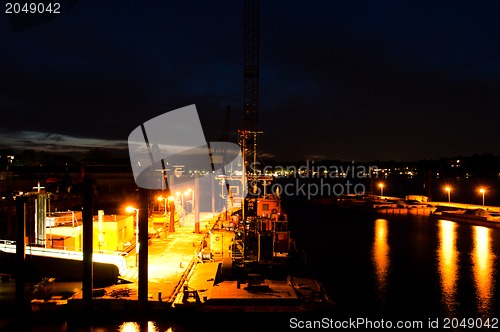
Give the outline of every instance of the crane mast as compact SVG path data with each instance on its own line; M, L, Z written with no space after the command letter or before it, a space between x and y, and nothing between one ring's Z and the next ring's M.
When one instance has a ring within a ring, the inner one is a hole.
M244 76L244 102L243 106L244 118L243 130L240 130L240 143L244 156L246 170L251 169L251 175L256 176L257 146L258 124L259 118L259 0L244 0ZM253 188L249 188L250 194Z

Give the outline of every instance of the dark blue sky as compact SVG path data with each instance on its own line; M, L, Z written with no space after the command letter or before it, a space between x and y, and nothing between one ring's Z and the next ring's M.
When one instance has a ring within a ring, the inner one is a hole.
M261 153L281 161L305 159L336 159L362 161L383 160L415 160L487 153L500 154L500 114L500 2L490 1L260 1L260 105ZM0 16L0 108L4 119L0 123L0 148L12 147L20 151L26 148L65 151L105 146L126 147L128 135L140 123L170 110L193 104L197 106L208 142L218 140L222 134L226 107L231 106L231 129L233 133L242 128L243 78L243 1L73 1L76 5L58 18L30 28L15 30L3 7Z

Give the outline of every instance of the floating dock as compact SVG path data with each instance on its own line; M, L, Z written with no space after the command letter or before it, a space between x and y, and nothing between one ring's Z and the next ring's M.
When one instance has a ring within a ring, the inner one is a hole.
M461 203L448 202L409 200L405 200L401 198L381 196L346 196L334 203L343 208L356 210L371 213L389 215L416 215L427 216L434 219L442 219L487 227L500 228L500 207Z
M487 227L500 228L500 208L493 206L486 206L470 204L445 202L426 202L426 205L421 207L406 207L402 208L396 207L381 208L375 209L376 212L381 214L402 215L408 214L428 216L434 219L441 219Z
M378 213L384 214L401 215L417 215L430 216L435 208L431 207L424 207L404 208L400 208L396 207L394 208L382 208L376 209L377 214Z

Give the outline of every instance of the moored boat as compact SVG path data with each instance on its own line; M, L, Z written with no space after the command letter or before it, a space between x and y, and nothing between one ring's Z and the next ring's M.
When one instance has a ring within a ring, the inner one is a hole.
M476 225L490 227L500 227L500 214L496 212L490 211L486 209L480 208L455 208L447 206L437 206L430 216L434 218L460 222Z

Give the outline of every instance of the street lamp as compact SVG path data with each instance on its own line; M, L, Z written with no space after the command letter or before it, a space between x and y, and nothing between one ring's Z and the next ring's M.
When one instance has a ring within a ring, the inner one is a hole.
M194 195L195 191L194 189L192 190L191 191L191 196L192 210L193 216L195 212L195 199Z
M450 197L451 188L448 186L446 187L445 188L446 192L447 190L448 200L449 204L451 202Z
M184 195L187 196L191 193L191 195L192 213L194 210L194 190L190 188L185 191Z
M380 196L383 196L383 190L384 184L383 183L379 183L379 185L378 185L380 188L380 192L381 192Z
M173 232L175 231L174 227L175 217L175 197L173 196L169 196L168 199L169 203L170 217L169 228L169 232Z
M164 235L166 235L166 231L167 217L167 201L170 197L168 199L163 197L162 195L161 195L157 197L158 201L163 201L164 203L164 218L163 231Z
M485 191L487 191L483 188L480 188L479 190L481 194L482 192L482 204L484 208L485 202Z
M181 194L178 190L175 194L177 198L177 202L180 204L181 203L180 196Z
M157 200L160 202L164 201L164 216L168 215L167 214L167 201L168 199L163 197L162 195L161 195L157 197Z
M139 209L131 206L127 206L125 210L129 213L135 212L136 216L135 229L136 249L136 267L138 266L138 262L139 244L139 220Z

